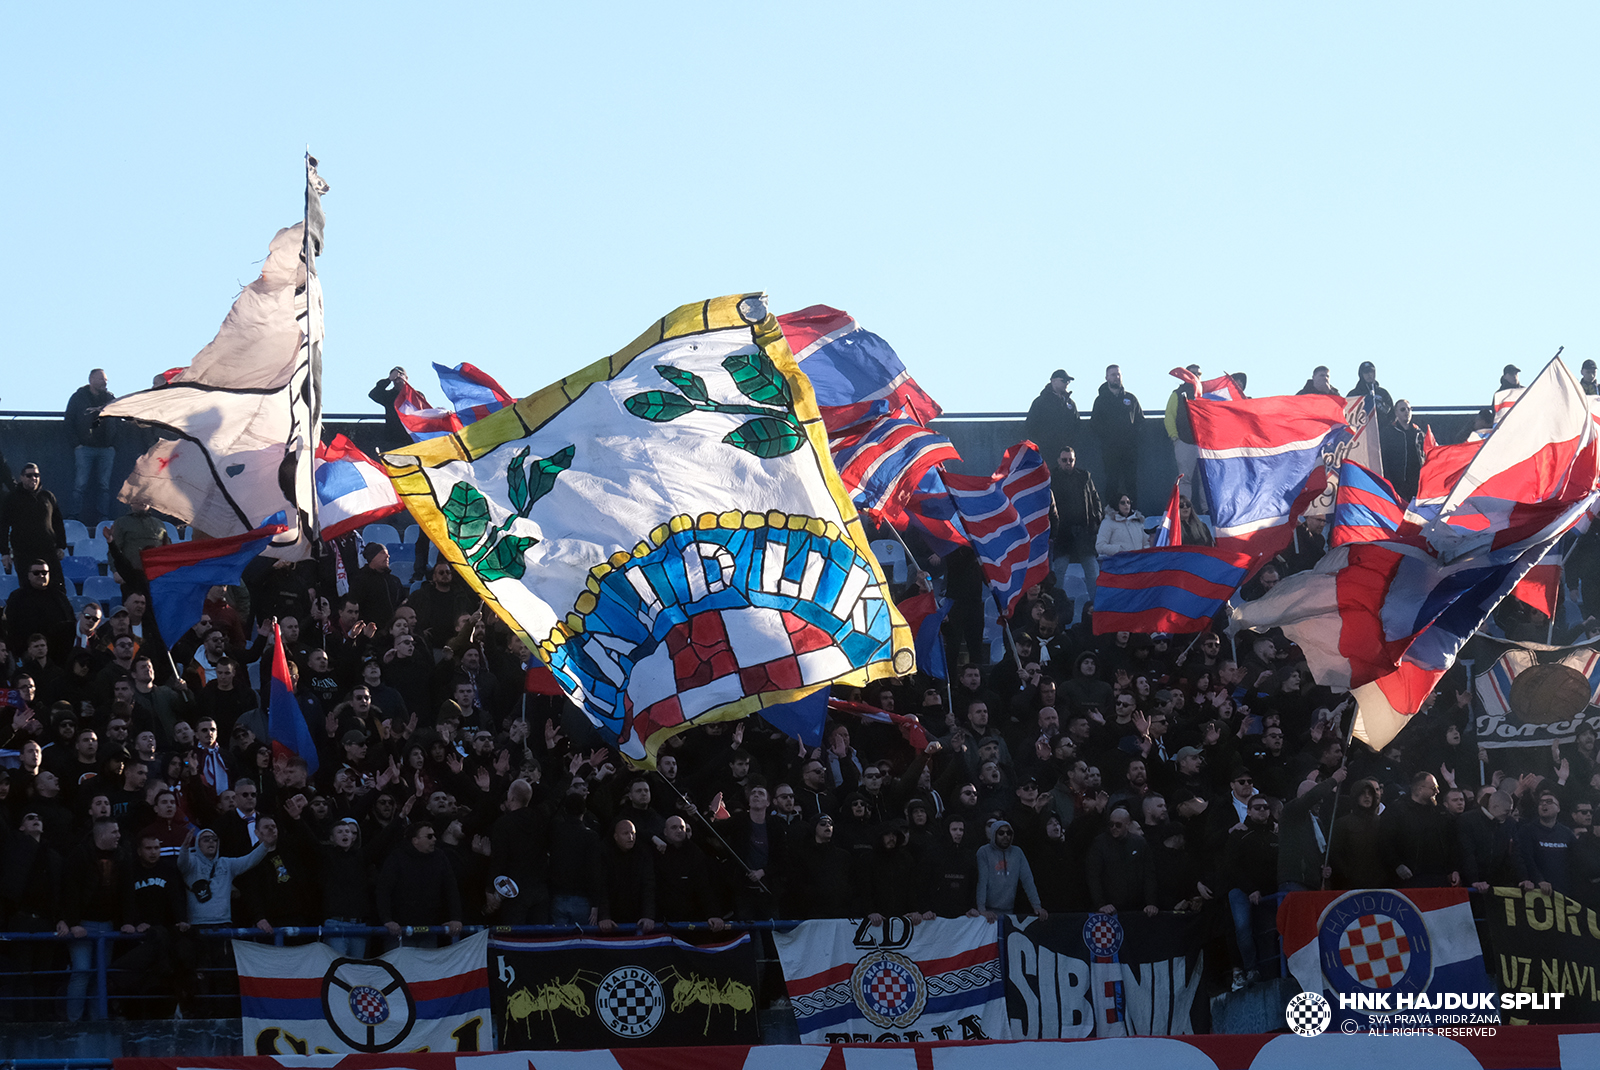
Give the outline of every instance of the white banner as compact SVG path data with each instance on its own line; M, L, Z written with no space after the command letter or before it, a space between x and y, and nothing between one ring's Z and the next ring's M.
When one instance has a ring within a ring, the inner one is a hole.
M788 933L773 934L802 1040L807 1043L890 1042L1010 1038L998 939L998 924L979 918L937 919L914 926L904 917L891 917L875 927L866 921L822 920L804 922Z
M452 946L435 950L401 948L374 959L346 959L322 942L284 949L235 940L234 949L241 990L244 1052L257 1055L299 1055L433 1051L493 1051L487 966L487 933L479 933Z

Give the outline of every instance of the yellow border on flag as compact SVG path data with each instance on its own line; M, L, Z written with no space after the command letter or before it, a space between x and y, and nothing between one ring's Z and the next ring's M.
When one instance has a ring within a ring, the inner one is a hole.
M888 593L888 583L868 543L859 515L833 464L815 393L790 349L774 314L768 308L764 292L720 297L678 307L621 350L459 431L379 455L404 505L446 560L544 663L550 662L549 650L581 631L581 619L571 610L543 642L525 632L469 565L447 533L446 523L425 470L456 461L473 462L509 442L526 438L558 416L592 385L615 378L643 352L663 342L715 331L750 328L754 342L783 374L790 387L796 418L800 421L832 499L845 523L843 537L870 566L874 580L883 591L892 622L891 657L839 677L835 682L856 687L883 677L907 675L916 669L911 631ZM817 688L751 695L684 726L740 718L765 706L796 700ZM616 552L641 557L655 548L646 539L631 547L620 546L596 564L600 576L611 570L609 560ZM758 320L747 319L746 311L761 314Z

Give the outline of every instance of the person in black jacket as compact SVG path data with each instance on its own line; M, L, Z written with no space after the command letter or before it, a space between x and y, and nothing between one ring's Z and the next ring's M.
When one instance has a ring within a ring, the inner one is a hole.
M1136 501L1138 496L1138 438L1143 419L1140 403L1136 396L1124 389L1119 365L1109 365L1091 411L1091 424L1101 441L1102 461L1108 499L1114 502L1125 493Z
M377 381L368 398L384 408L385 428L385 442L383 448L392 449L411 444L411 436L400 419L396 409L396 402L399 394L408 384L407 373L403 367L397 366L392 369L388 376Z
M1077 466L1076 450L1064 446L1056 456L1056 465L1051 474L1051 486L1053 510L1052 551L1052 568L1056 576L1058 589L1064 589L1066 566L1074 561L1083 568L1089 598L1093 599L1098 575L1098 557L1095 547L1095 540L1104 515L1103 503L1091 473Z
M925 853L916 886L917 898L922 920L931 920L936 917L977 917L976 898L977 875L974 851L965 846L966 821L950 816L944 823L943 831ZM1048 908L1055 909L1054 903L1046 903ZM1042 887L1040 893L1043 902L1044 896Z
M379 876L376 889L379 920L389 930L391 947L399 945L401 931L404 926L445 926L452 936L460 932L462 908L455 876L447 859L437 849L438 837L432 825L414 821L406 830L404 843L390 855Z
M9 595L5 604L7 633L20 638L19 648L34 635L43 635L51 659L60 659L70 646L76 618L70 601L59 583L52 584L52 577L59 572L48 560L36 556L20 567L26 568L26 583Z
M369 924L373 913L371 903L371 881L360 841L360 826L356 819L346 817L335 824L329 835L329 842L317 845L317 872L321 898L320 916L325 929L337 930L345 926L364 926ZM340 955L353 958L366 958L368 938L364 935L325 935L323 940Z
M599 925L603 932L614 932L619 920L624 924L636 924L641 935L653 931L656 911L654 860L651 856L651 848L638 846L638 832L630 819L623 817L615 821L610 839L601 848L602 896L598 904Z
M7 929L12 932L45 933L53 930L65 932L66 926L60 921L61 857L43 838L44 822L36 810L25 811L17 827L0 848L0 905ZM12 974L9 995L18 1000L7 1007L19 1020L43 1020L46 1008L41 997L51 980L30 975L54 968L55 949L44 941L17 941L12 947L7 968Z
M656 886L659 920L670 922L696 922L707 920L712 931L721 931L726 927L707 876L708 857L691 841L691 828L683 816L676 814L666 820L663 831L664 845L656 848Z
M161 840L154 835L141 837L134 863L128 867L123 878L122 933L142 934L145 938L120 958L114 990L120 994L175 993L179 1006L189 1000L194 975L192 943L179 937L189 929L185 888L174 860L161 857ZM154 1002L142 999L128 1002L124 1010L131 1016L169 1017L172 1004L163 998Z
M1380 445L1383 475L1406 502L1416 496L1421 466L1424 460L1424 429L1413 422L1411 404L1403 399L1394 404L1392 418L1379 421Z
M96 368L89 373L88 382L76 390L67 403L64 416L74 441L75 477L71 509L91 529L100 519L110 519L111 492L110 487L115 456L112 422L99 419L99 412L116 397L109 390L104 370ZM85 492L92 482L95 498L94 509L90 509Z
M1457 839L1447 814L1437 805L1438 785L1432 773L1420 772L1411 779L1409 794L1384 811L1380 825L1386 862L1399 887L1443 887L1460 885L1457 857Z
M1370 361L1363 361L1358 368L1358 383L1347 392L1346 397L1369 397L1374 400L1376 411L1373 416L1381 422L1388 420L1394 409L1394 403L1389 392L1378 384L1374 364Z
M1056 456L1062 447L1076 444L1076 433L1080 414L1068 385L1074 379L1063 369L1056 369L1048 382L1031 404L1025 420L1025 425L1028 436L1040 450L1043 457L1048 458Z
M549 824L549 876L552 925L595 925L598 921L598 900L601 895L599 861L599 840L586 815L587 787L581 775L575 775L565 796L555 808Z
M495 877L507 876L515 887L504 886L506 891L515 891L514 895L503 895L498 919L501 924L548 924L550 913L550 899L547 872L550 849L548 823L533 805L535 786L525 779L518 779L509 784L502 814L490 825L489 834Z
M53 566L66 555L67 545L63 515L55 495L41 486L42 474L37 464L30 462L24 466L16 488L0 503L0 565L10 572L14 562L19 566L38 558ZM53 583L58 589L62 585L59 576Z
M1510 793L1496 790L1478 807L1461 817L1457 822L1461 883L1485 893L1492 887L1518 885L1531 890L1533 883L1523 879L1518 852L1515 847L1513 830L1506 822L1515 805Z
M812 825L798 825L794 831L795 837L788 851L788 873L785 885L785 917L804 919L848 917L866 913L859 902L850 853L832 843L836 824L831 816L822 813Z
M74 939L70 946L71 970L67 995L67 1015L70 1022L83 1019L91 974L94 970L95 942L90 936L115 931L122 919L122 878L124 865L119 850L121 835L120 825L110 819L108 814L94 822L89 840L67 857L62 876L62 923ZM107 944L108 955L114 945ZM101 1017L96 1009L96 1021Z
M1276 890L1279 850L1278 835L1272 819L1271 805L1266 796L1256 794L1248 801L1246 819L1228 833L1222 868L1223 882L1234 926L1236 958L1233 971L1233 986L1236 990L1259 979L1254 916L1263 896L1269 896Z
M1123 910L1141 910L1152 915L1157 912L1155 878L1149 867L1145 840L1129 834L1133 819L1124 807L1110 811L1107 830L1095 838L1088 852L1086 868L1092 908L1101 913L1113 914Z
M881 826L878 842L866 872L866 889L870 920L876 925L886 917L915 914L918 898L916 883L917 865L906 847L904 821L894 821Z

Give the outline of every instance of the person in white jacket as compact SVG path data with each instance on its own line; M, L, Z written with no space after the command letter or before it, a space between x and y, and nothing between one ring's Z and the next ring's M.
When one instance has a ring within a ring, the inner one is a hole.
M1112 510L1107 512L1100 526L1096 541L1096 551L1100 558L1127 551L1146 548L1148 541L1144 527L1144 517L1133 508L1131 498L1127 495L1121 495L1116 501Z

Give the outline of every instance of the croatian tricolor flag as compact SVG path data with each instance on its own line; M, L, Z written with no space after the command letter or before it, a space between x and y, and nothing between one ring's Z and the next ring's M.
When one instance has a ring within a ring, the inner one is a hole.
M336 434L330 443L317 447L314 481L317 489L322 539L332 539L402 510L403 506L386 472L344 435Z
M285 513L279 512L255 530L224 538L189 541L144 550L142 560L150 591L150 604L160 633L168 644L174 643L201 618L207 592L214 586L239 585L245 567L271 545L275 538L294 532L287 524Z
M1324 439L1346 425L1344 400L1319 394L1226 402L1203 400L1188 401L1188 412L1199 452L1201 474L1211 506L1216 547L1252 554L1258 567L1289 545L1297 519L1325 486Z
M432 406L421 392L417 390L408 382L402 382L395 396L395 409L398 418L414 441L422 441L460 431L464 425L455 411Z

